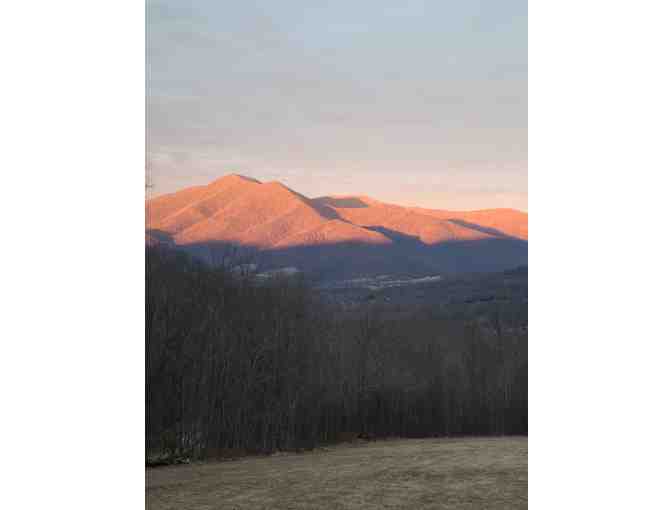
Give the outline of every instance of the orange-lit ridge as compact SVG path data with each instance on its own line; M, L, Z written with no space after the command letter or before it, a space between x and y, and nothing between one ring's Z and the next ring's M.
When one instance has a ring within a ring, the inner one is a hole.
M218 179L207 185L187 188L177 192L157 197L146 202L146 227L148 231L159 231L170 236L176 245L211 242L232 242L264 249L349 242L384 245L394 242L395 236L402 235L427 245L453 241L472 241L496 238L508 238L527 240L527 213L511 209L496 209L472 211L454 211L404 207L383 203L364 196L349 196L308 198L277 182L264 183L241 175L231 174Z

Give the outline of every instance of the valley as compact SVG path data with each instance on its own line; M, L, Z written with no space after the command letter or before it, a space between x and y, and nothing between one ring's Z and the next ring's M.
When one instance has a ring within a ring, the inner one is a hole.
M516 304L527 306L527 265L506 271L491 273L470 273L462 275L429 275L422 277L416 277L400 275L380 275L347 280L325 282L317 287L323 297L329 302L354 305L365 303L372 303L411 306L426 306L437 305L444 308L472 306Z

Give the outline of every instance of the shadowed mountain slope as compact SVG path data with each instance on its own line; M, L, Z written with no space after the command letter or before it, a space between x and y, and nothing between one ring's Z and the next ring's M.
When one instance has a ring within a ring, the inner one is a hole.
M294 266L319 278L354 276L379 272L414 274L433 272L493 271L527 263L527 213L506 209L460 212L401 207L361 196L308 198L277 182L264 183L232 173L205 186L193 187L146 201L147 243L161 243L182 248L210 261L219 260L233 249L247 251L264 267Z
M321 197L313 201L329 206L334 209L340 217L355 224L375 228L381 228L408 236L416 237L425 244L431 245L447 241L488 239L498 235L481 229L473 228L430 215L421 213L408 208L380 202L367 197Z
M528 240L528 214L524 212L513 209L492 209L469 211L451 211L428 209L413 207L411 210L418 213L440 219L453 221L454 223L473 228L506 235L520 239Z

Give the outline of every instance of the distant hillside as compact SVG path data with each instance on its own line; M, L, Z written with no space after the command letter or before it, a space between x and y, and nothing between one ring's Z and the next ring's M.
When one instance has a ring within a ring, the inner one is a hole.
M239 175L227 175L205 186L193 187L146 201L146 239L149 244L164 244L184 249L210 262L218 262L233 255L250 257L263 269L293 266L320 279L347 278L381 273L420 275L430 272L453 273L502 270L527 263L527 213L506 209L460 212L402 207L377 201L367 197L324 197L310 199L277 182L264 183Z
M446 211L442 210L426 209L416 207L410 209L416 212L437 218L451 221L457 224L471 226L471 228L483 228L487 231L504 234L516 238L528 240L528 217L527 213L513 209L493 209L470 211Z

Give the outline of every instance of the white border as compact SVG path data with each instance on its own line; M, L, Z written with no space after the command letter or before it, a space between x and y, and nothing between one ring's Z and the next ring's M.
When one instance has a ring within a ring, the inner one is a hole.
M670 97L672 86L669 47L670 4L662 2L570 2L530 2L529 59L530 311L530 507L539 509L596 508L662 508L669 505L670 411L670 272L672 257L669 238L670 150Z
M0 384L2 389L3 487L0 506L4 508L74 508L123 509L144 507L144 220L144 10L142 2L69 2L13 2L3 5L0 27L3 75L0 100L2 240L1 274L2 346Z

